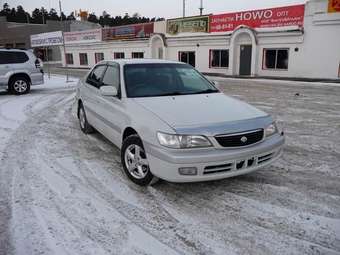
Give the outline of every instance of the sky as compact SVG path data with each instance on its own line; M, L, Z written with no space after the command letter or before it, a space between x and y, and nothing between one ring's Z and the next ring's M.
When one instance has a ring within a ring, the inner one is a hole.
M125 13L134 14L136 12L143 16L150 17L159 17L170 18L182 16L182 0L108 0L61 0L64 13L68 14L73 11L81 9L89 11L90 13L95 12L98 17L105 11L113 16L121 15L122 17ZM260 9L305 3L307 0L226 0L203 0L204 10L204 14L214 13L214 14L238 11ZM18 5L22 5L26 11L30 12L35 8L43 7L47 9L54 8L59 12L59 7L58 0L0 0L1 7L6 1L11 7L15 7ZM200 0L186 0L186 16L199 15L199 10Z

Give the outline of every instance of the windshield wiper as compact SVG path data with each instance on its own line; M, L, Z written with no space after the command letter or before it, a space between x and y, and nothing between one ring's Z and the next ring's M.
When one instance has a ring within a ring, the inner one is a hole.
M198 91L200 92L184 93L178 91L172 92L171 92L159 95L156 96L156 95L153 97L157 97L174 96L185 95L202 94L217 93L220 91L213 89L206 89L208 90Z
M217 93L220 91L213 89L208 89L206 90L201 91L197 92L190 93L193 94L206 94L213 93Z
M171 93L167 93L159 95L157 96L172 96L185 95L184 93L178 92L169 92Z

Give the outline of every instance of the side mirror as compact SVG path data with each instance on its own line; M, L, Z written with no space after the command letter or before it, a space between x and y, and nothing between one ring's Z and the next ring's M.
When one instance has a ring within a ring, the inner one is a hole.
M116 88L112 86L101 86L100 88L100 92L102 96L111 96L116 97L118 94L118 92Z

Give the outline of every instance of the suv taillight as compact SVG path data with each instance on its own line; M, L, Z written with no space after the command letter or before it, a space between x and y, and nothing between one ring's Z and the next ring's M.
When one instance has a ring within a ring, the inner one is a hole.
M35 64L36 68L41 68L40 62L37 58L35 61Z

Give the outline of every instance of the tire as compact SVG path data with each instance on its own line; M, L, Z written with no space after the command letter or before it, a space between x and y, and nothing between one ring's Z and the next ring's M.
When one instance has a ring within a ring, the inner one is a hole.
M13 94L17 95L21 95L26 94L30 92L30 83L28 79L24 77L20 76L18 76L13 78L12 78L9 83L9 91Z
M151 173L143 145L141 140L137 134L128 137L124 140L121 152L121 160L123 167L125 173L131 181L138 185L142 186L146 186L151 185L157 182L158 178Z
M88 123L86 115L85 110L82 104L80 102L78 109L78 116L80 128L84 134L89 134L94 132L94 128Z

